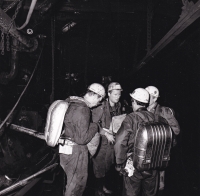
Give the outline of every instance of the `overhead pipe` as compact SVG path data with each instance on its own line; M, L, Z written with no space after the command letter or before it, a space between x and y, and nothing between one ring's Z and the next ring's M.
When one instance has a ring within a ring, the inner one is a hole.
M12 19L0 8L0 28L4 30L5 33L9 32L10 35L15 38L21 43L28 48L30 48L34 47L35 39L32 39L25 36L18 31L16 27L15 22L12 23Z
M26 28L26 26L29 22L32 15L34 9L37 2L37 0L32 0L31 5L29 9L29 11L27 15L27 17L25 22L22 26L17 28L19 30L23 29L25 26Z
M7 84L7 83L15 78L17 74L18 70L19 54L17 50L18 41L14 38L12 38L11 54L10 67L11 65L10 73L8 73L4 72L0 74L0 83L3 84Z

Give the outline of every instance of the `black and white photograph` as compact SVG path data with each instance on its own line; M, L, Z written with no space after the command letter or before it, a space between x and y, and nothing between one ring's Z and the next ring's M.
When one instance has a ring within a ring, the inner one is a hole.
M196 196L200 195L200 51L200 0L0 0L0 195L5 196Z

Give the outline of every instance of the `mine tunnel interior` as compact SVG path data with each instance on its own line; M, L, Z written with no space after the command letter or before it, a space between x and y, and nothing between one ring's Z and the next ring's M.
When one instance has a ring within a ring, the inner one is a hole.
M88 85L94 82L102 83L106 88L110 81L118 81L124 87L120 101L126 108L127 112L131 112L131 103L129 94L136 88L140 87L144 88L150 85L156 86L160 92L160 97L158 101L160 104L174 109L176 117L182 130L177 138L177 146L173 149L169 166L166 171L166 188L165 195L185 195L195 196L199 194L199 119L200 81L199 77L200 71L200 36L199 19L196 20L180 33L167 45L157 53L146 59L140 68L141 61L178 21L184 6L181 1L163 2L153 1L154 13L151 20L151 35L147 28L149 20L147 10L147 4L132 5L130 1L125 1L105 3L105 7L95 1L88 1L76 3L72 0L57 4L53 1L47 1L46 7L35 8L29 24L20 32L30 38L35 37L39 40L37 48L32 52L28 52L23 49L16 54L12 51L5 51L4 55L0 54L0 114L1 122L5 119L16 103L31 78L29 86L19 101L15 110L7 121L22 126L44 133L47 111L53 100L63 100L70 96L82 96ZM24 134L12 131L8 128L1 133L1 147L0 156L2 163L0 169L2 175L8 174L16 179L22 171L27 169L29 165L46 165L41 161L43 154L47 155L46 159L51 160L50 156L57 149L47 149L44 141ZM16 18L16 22L19 26L23 24L30 5L30 1L24 1L23 8ZM88 180L88 187L85 191L85 195L89 195L93 185L91 176ZM28 192L27 195L33 195L41 191L41 185L36 185L32 193ZM55 8L45 12L48 8L48 2L53 4ZM33 30L33 35L27 35L28 28ZM10 169L17 163L16 171ZM4 1L3 8L10 2ZM8 14L12 15L14 13L12 9ZM5 155L5 149L10 151ZM39 39L42 35L46 38ZM81 10L80 5L84 5ZM64 177L59 175L59 179ZM130 11L133 6L133 11Z

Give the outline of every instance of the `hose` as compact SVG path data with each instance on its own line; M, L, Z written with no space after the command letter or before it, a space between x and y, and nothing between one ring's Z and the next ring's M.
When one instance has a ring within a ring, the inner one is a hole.
M29 22L32 15L34 9L37 2L37 0L32 0L29 10L25 23L20 27L16 28L19 30L23 29L25 26L26 28L26 26Z

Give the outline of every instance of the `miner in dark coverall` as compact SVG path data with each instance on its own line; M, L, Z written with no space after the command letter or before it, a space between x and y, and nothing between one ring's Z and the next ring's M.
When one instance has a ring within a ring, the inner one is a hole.
M94 136L98 129L98 125L91 122L91 113L90 109L98 104L102 99L105 95L105 90L103 86L97 83L92 83L88 88L88 90L84 97L71 97L66 100L70 102L69 108L66 113L64 120L64 132L61 136L67 139L65 140L68 142L67 150L67 154L61 153L60 156L60 164L66 174L67 178L67 183L65 192L65 196L80 196L82 195L86 185L88 174L88 150L87 145L91 140Z
M116 82L113 82L109 84L108 89L108 99L103 102L102 105L92 109L92 116L93 122L95 122L99 124L99 132L101 136L101 140L96 154L93 158L93 166L94 174L96 178L96 191L95 196L103 196L104 194L105 193L110 194L113 192L108 188L110 187L106 187L106 182L111 181L111 175L109 175L110 170L112 165L114 165L115 160L114 153L114 145L115 139L113 134L111 130L109 130L113 115L114 116L116 116L121 114L121 105L119 101L121 94L122 89L120 84Z
M180 127L178 121L176 120L174 111L171 108L162 106L157 103L157 99L159 98L159 90L154 86L149 86L145 88L149 93L150 95L150 99L148 109L147 107L148 111L149 111L156 115L159 115L166 119L168 123L172 129L173 133L176 135L178 135L180 132ZM163 190L164 188L164 180L165 172L161 170L160 175L159 190Z
M142 88L138 88L133 91L130 95L132 98L132 104L133 112L127 115L120 128L116 135L116 142L114 148L115 149L116 163L117 163L116 168L119 171L123 169L127 159L127 153L132 153L134 148L134 142L136 131L140 123L143 122L153 121L155 116L151 112L147 111L147 105L149 101L149 94L146 90ZM135 169L132 177L124 176L124 181L123 196L137 196L141 194L141 190L143 195L148 196L153 196L156 194L158 178L158 170L152 170L140 172ZM166 120L161 117L158 117L157 121L167 123ZM140 116L137 114L140 113Z

